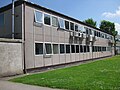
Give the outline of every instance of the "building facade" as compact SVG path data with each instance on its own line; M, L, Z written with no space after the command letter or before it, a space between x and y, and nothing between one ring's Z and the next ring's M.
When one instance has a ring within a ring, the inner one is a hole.
M86 60L93 59L110 56L114 55L114 51L113 44L114 43L113 36L109 34L104 32L99 29L86 24L78 20L62 14L57 12L26 1L18 0L15 4L15 30L14 35L15 33L15 39L21 39L23 43L23 56L22 54L23 62L23 68L30 69L56 65L65 64L69 63L82 61ZM12 38L12 32L11 27L12 17L11 15L12 11L11 9L12 5L10 4L0 9L0 38Z

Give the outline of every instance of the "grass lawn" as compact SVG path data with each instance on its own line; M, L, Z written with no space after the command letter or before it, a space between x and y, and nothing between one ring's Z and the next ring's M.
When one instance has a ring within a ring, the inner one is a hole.
M102 60L89 63L71 67L60 69L55 70L37 74L29 75L23 77L17 78L10 80L10 81L22 83L27 84L40 86L47 87L63 89L74 90L102 90L100 89L107 90L120 90L120 56L116 56L114 57Z

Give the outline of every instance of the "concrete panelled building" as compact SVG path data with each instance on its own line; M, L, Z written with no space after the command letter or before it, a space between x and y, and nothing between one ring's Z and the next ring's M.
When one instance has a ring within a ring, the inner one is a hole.
M25 1L19 0L15 2L15 27L14 38L17 39L21 39L22 41L23 47L22 49L23 53L22 57L23 63L23 70L24 68L29 69L51 66L65 64L86 60L98 58L110 56L114 55L113 45L114 41L113 40L113 36L109 34L104 32L99 29L86 24L78 20L68 16L62 14L57 12L38 5ZM12 9L12 4L11 4L4 7L0 8L0 38L12 38L12 28L11 30L12 22L12 15L11 17L12 12L11 7Z

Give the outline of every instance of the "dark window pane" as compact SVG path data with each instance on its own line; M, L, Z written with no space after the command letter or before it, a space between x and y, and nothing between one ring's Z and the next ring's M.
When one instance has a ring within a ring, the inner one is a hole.
M4 24L4 14L0 14L0 26L3 26Z
M60 53L62 53L60 54L65 53L64 48L64 44L60 44Z
M73 45L71 45L71 53L75 53L75 46Z
M90 52L90 49L88 45L87 48L87 52Z
M79 45L76 45L76 53L79 53Z
M66 45L66 53L70 53L70 45Z
M86 51L86 46L84 46L84 53L86 53L87 49Z
M74 30L74 23L71 23L70 21L70 29L73 30Z
M65 21L65 29L69 30L69 22L67 21Z
M93 45L92 48L92 52L95 52L94 47Z
M83 53L83 47L84 46L80 45L80 52Z
M45 44L46 52L46 54L52 54L52 51L51 44Z
M44 23L48 25L51 25L50 15L44 14Z
M43 44L41 43L35 43L35 53L36 55L43 54Z
M78 31L78 25L76 23L75 27L75 31Z

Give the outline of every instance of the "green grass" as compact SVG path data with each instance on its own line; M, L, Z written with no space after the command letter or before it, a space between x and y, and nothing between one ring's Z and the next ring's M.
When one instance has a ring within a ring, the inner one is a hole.
M71 67L60 69L55 70L46 72L44 73L35 74L22 77L13 79L11 80L10 81L22 83L27 84L40 86L47 87L63 89L74 90L102 90L100 89L107 90L120 90L120 56L116 56L114 57L102 60L89 63Z

